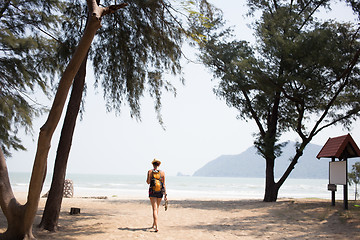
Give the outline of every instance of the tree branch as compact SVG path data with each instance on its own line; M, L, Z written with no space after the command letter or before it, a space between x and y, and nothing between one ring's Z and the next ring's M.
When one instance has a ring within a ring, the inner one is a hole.
M352 60L348 65L348 66L344 71L337 79L337 81L339 81L344 78L346 78L344 82L339 88L336 92L333 97L329 102L325 108L325 109L322 115L316 123L310 133L309 137L311 137L311 138L316 135L319 131L317 131L317 129L322 121L324 120L333 104L336 100L338 96L342 91L344 89L348 82L348 75L349 75L356 64L360 56L360 49L358 49L354 56Z
M277 0L273 0L275 10L279 9L278 8L278 5Z
M266 133L260 121L260 120L255 111L252 107L250 98L249 97L245 90L242 90L242 92L245 98L248 108L250 109L251 115L255 121L259 129L261 135L264 136L265 136Z
M298 103L297 108L299 114L297 120L297 125L296 130L299 135L300 135L301 139L303 139L303 141L306 137L302 131L302 121L304 117L304 111L305 113L304 104L299 104Z
M309 15L305 20L298 30L300 33L300 31L310 19L316 11L326 0L322 0L311 12L311 14L309 14ZM309 6L312 1L309 1L307 5L300 11L298 15L301 15L304 10Z
M129 4L127 3L120 3L122 4L112 5L108 7L103 8L102 16L103 16L114 13L118 10L127 6Z
M8 207L11 201L11 200L15 198L11 186L9 179L8 172L4 155L2 150L2 146L0 146L0 205L3 212L6 217L7 218L8 218L10 213Z
M315 135L323 129L349 117L355 113L353 112L348 114L318 129L317 129L319 125L323 120L326 116L329 110L336 99L346 85L349 79L345 79L344 83L340 87L331 100L328 104L324 112L320 118L315 125L311 132L307 138L300 130L299 134L302 138L302 142L290 164L286 170L283 175L276 184L279 188L283 184L294 168L298 161L298 160L302 155L304 150L307 145ZM360 48L356 53L353 59L349 64L347 69L338 77L338 81L348 76L359 58L360 52ZM298 128L302 126L298 124ZM357 113L360 109L356 111Z
M175 22L177 23L181 30L181 31L187 35L188 35L188 34L187 30L184 29L182 25L178 20L172 13L169 9L167 5L166 7L165 5L162 1L164 9L168 10L167 11ZM182 15L189 20L188 16L175 9L171 6L169 6L172 10L181 15Z
M8 8L10 4L11 0L7 0L4 4L4 6L1 10L0 8L0 20L2 18L4 13Z
M42 32L47 35L54 40L61 44L63 44L63 42L62 42L58 39L54 37L54 36L49 33L45 31L39 27L36 26L36 28L40 30Z
M348 119L355 114L360 112L360 109L353 109L352 111L344 116L341 117L321 127L316 131L315 131L314 135L315 135L321 131L322 130L339 122L344 120Z
M303 139L303 141L300 146L296 151L296 153L290 164L286 170L283 175L278 181L276 184L278 187L279 188L280 188L295 167L295 166L298 162L299 158L303 155L303 152L308 143L310 142L311 138L305 138L307 139Z

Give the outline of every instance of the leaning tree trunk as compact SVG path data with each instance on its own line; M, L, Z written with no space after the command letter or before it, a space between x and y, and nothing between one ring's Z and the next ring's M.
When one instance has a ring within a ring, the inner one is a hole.
M75 76L79 69L81 64L89 49L97 30L101 27L101 17L114 12L127 4L122 4L105 8L101 8L97 5L95 0L87 0L87 4L89 8L89 22L87 26L76 50L61 79L47 120L40 130L36 154L29 186L27 201L25 205L19 204L14 196L10 183L6 163L2 151L0 153L0 204L3 212L8 222L8 226L6 232L0 236L1 239L9 239L13 240L22 239L34 239L32 231L32 227L37 210L41 192L46 173L47 159L51 143L52 136L59 121L63 110L70 87Z
M40 221L39 227L50 231L56 231L60 212L64 189L64 185L67 165L69 155L72 143L73 135L80 106L84 87L86 71L87 55L84 59L80 68L74 79L72 90L61 134L56 156L52 180L51 186L46 203L41 222Z

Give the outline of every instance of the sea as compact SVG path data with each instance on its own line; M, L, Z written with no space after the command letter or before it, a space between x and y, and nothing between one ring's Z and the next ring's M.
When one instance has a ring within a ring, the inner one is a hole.
M265 188L265 179L261 178L241 178L219 177L204 177L182 176L167 176L166 181L167 192L169 199L179 199L183 200L187 199L220 200L253 199L263 199ZM67 174L66 179L73 180L74 192L74 197L101 197L131 199L147 199L148 195L148 187L145 176L131 175L79 174ZM331 199L331 192L327 190L328 179L296 179L288 178L279 191L278 198L308 198ZM27 192L29 187L30 173L9 173L10 181L14 192ZM51 174L48 174L44 184L42 194L45 194L49 190L51 183ZM343 186L337 186L336 199L339 200L343 199ZM354 199L354 186L349 186L349 200Z

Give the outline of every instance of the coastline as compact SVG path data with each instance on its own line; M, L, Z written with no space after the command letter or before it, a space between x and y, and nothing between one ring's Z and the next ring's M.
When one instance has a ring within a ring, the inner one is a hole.
M173 197L183 199L188 197L200 199L226 199L230 200L235 199L262 199L264 195L265 181L263 178L235 178L213 177L181 177L167 176L167 182L168 194ZM132 175L105 175L83 174L71 174L66 178L72 180L74 184L74 197L80 197L85 196L89 197L94 196L106 196L110 198L114 196L121 198L142 199L147 197L147 192L148 186L145 181L144 176ZM330 199L331 195L327 189L328 179L295 179L289 178L284 184L279 192L279 198L313 198ZM30 174L26 173L11 173L11 181L14 192L27 192L29 183ZM51 184L51 179L47 178L44 184L42 195L46 193L49 189ZM349 198L353 198L354 189L353 186L349 186ZM342 199L342 187L336 193L336 199Z
M67 240L77 239L81 240L88 239L211 239L360 239L360 208L356 208L353 201L349 202L350 211L345 211L342 207L342 201L337 202L335 207L330 207L330 201L326 199L280 199L274 203L265 203L261 199L233 200L225 199L221 200L199 199L173 199L169 196L169 208L167 212L162 205L159 212L159 232L155 233L149 228L152 224L151 207L147 198L139 199L112 197L104 199L86 196L84 197L64 198L62 205L59 222L60 230L54 233L39 230L36 226L40 221L45 204L47 198L41 198L38 211L34 225L34 233L38 239ZM5 218L1 212L0 219L0 231L4 232L6 225ZM16 196L21 203L26 202L26 193L16 192ZM69 215L71 207L76 207L81 209L80 215Z

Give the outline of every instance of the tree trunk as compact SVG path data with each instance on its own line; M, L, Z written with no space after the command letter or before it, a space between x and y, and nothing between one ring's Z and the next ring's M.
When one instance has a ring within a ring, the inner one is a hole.
M265 191L265 195L263 201L266 202L276 202L278 195L279 188L275 182L274 179L274 167L275 159L273 158L266 158L266 176Z
M32 227L25 229L23 225L23 218L25 209L25 205L21 205L16 199L14 195L11 187L7 169L5 158L3 154L2 147L0 147L0 203L3 213L7 219L8 225L7 231L0 235L0 239L33 239Z
M47 120L40 130L38 141L37 150L34 162L29 188L26 205L20 205L15 198L11 187L5 160L1 148L0 155L0 205L8 222L8 226L6 232L2 234L1 239L9 239L13 240L22 239L34 239L32 232L32 227L37 210L41 192L46 173L47 159L51 143L52 136L59 121L63 110L70 87L77 72L90 47L97 30L101 27L101 17L107 14L113 13L127 4L122 4L105 8L101 8L96 4L95 0L87 0L89 11L89 23L86 28L77 48L61 79L51 108Z
M275 160L276 158L275 153L275 149L277 129L279 110L280 101L281 97L281 92L277 91L274 96L274 102L270 112L269 112L267 124L267 132L262 136L263 138L264 149L263 150L266 163L266 181L264 201L267 202L274 202L277 200L278 192L279 188L275 182L274 177Z
M83 61L77 74L74 80L71 94L62 130L56 157L55 162L51 186L46 203L42 219L38 226L49 231L56 231L63 197L65 177L68 159L72 143L73 135L80 106L84 87L86 71L87 55Z

